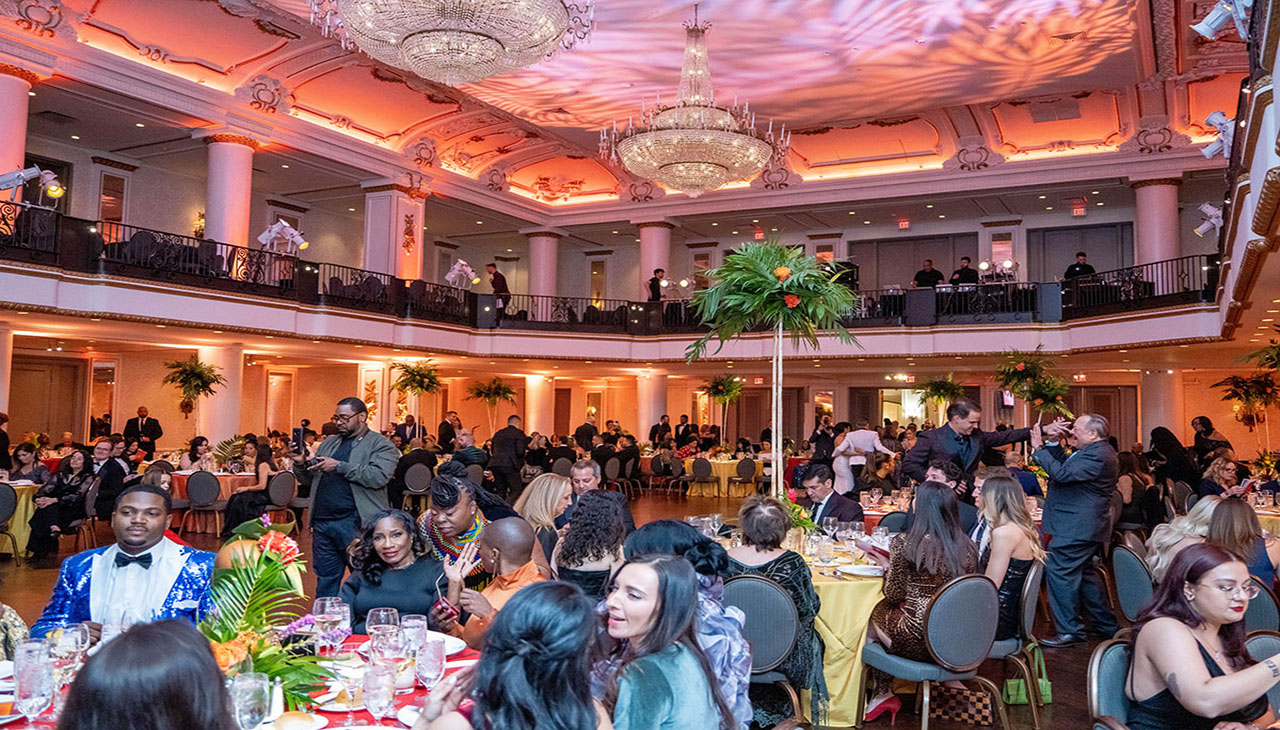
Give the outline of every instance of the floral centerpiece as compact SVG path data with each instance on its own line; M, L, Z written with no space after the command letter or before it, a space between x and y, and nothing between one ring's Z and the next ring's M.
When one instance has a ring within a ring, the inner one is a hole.
M1066 405L1065 398L1069 391L1069 386L1050 371L1054 361L1040 353L1041 347L1032 352L1012 350L1007 353L1004 362L997 367L995 379L1001 387L1026 402L1042 416L1049 415L1073 418L1073 414Z
M323 687L329 672L320 665L318 658L295 646L286 646L284 641L306 621L296 609L296 604L305 597L301 585L301 573L305 568L297 543L287 535L293 523L273 524L267 516L241 524L233 530L234 537L220 550L211 590L214 610L197 626L209 641L219 665L228 676L243 672L263 673L281 683L285 701L290 709L312 706L311 694Z

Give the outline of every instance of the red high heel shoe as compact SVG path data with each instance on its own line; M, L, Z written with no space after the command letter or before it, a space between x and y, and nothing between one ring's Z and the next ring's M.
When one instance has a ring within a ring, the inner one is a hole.
M896 695L892 695L887 699L882 701L878 704L868 709L865 714L865 722L873 721L885 712L889 712L891 719L891 725L896 724L896 715L900 711L902 706L901 701Z

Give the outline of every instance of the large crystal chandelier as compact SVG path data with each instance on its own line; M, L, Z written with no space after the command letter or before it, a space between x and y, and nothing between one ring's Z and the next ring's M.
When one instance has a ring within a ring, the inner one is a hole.
M772 122L764 135L759 134L748 105L715 106L706 43L707 23L699 24L695 7L695 19L685 23L687 38L677 98L673 106L662 106L659 101L650 108L643 106L640 125L628 120L627 126L620 130L616 122L601 132L601 155L620 163L631 173L693 197L759 173L775 153L784 156L789 145L789 135L781 128L775 137Z
M373 58L427 79L454 86L525 67L587 38L593 23L592 0L370 0L310 0L312 22L321 27L326 35L339 38L347 49L354 46Z

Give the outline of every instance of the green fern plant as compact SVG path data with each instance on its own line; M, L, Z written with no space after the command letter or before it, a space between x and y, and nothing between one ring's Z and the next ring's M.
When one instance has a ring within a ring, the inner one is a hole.
M225 384L225 379L220 373L220 367L200 361L198 354L193 354L188 359L167 362L163 364L169 371L162 380L163 384L174 385L180 393L180 409L186 419L192 413L199 398L214 395L217 386Z
M213 447L212 451L215 461L220 467L224 467L233 461L240 458L242 453L245 440L243 436L238 434L230 437L219 442Z
M721 405L721 420L722 428L727 428L727 407L741 398L742 390L742 383L740 379L734 376L726 375L721 375L713 378L704 383L700 390L712 400ZM721 442L729 443L729 438L727 432L721 434Z
M472 381L466 388L467 395L464 400L478 400L484 402L488 409L488 414L491 436L495 431L495 420L496 408L499 402L508 402L514 404L516 393L515 389L508 385L499 377L495 377L490 381Z
M921 384L916 390L926 402L940 406L964 398L965 394L963 385L954 381L953 373L949 373L944 377L934 378Z
M415 396L436 392L441 386L441 380L439 376L438 367L429 361L417 362L392 362L391 369L400 373L395 382L391 385L391 389Z

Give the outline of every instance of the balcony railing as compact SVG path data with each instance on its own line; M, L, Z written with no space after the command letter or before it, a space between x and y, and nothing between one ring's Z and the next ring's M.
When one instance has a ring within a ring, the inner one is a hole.
M899 326L903 324L906 310L906 292L900 287L879 290L859 291L854 309L845 319L845 327Z
M60 216L56 211L3 200L0 204L0 259L31 263L55 264L57 256L57 236Z
M331 263L319 263L318 267L320 299L321 303L370 311L393 313L393 279L390 275ZM402 289L404 284L398 280L394 280Z
M940 324L1009 323L1034 321L1037 300L1035 283L1021 282L1002 282L981 284L943 285L936 288L936 302L938 319Z
M417 280L408 283L406 297L406 316L411 318L475 326L475 295L465 290L454 287Z
M1071 279L1062 282L1063 318L1068 319L1134 310L1148 309L1213 301L1217 284L1218 269L1216 256L1195 255L1119 269Z

